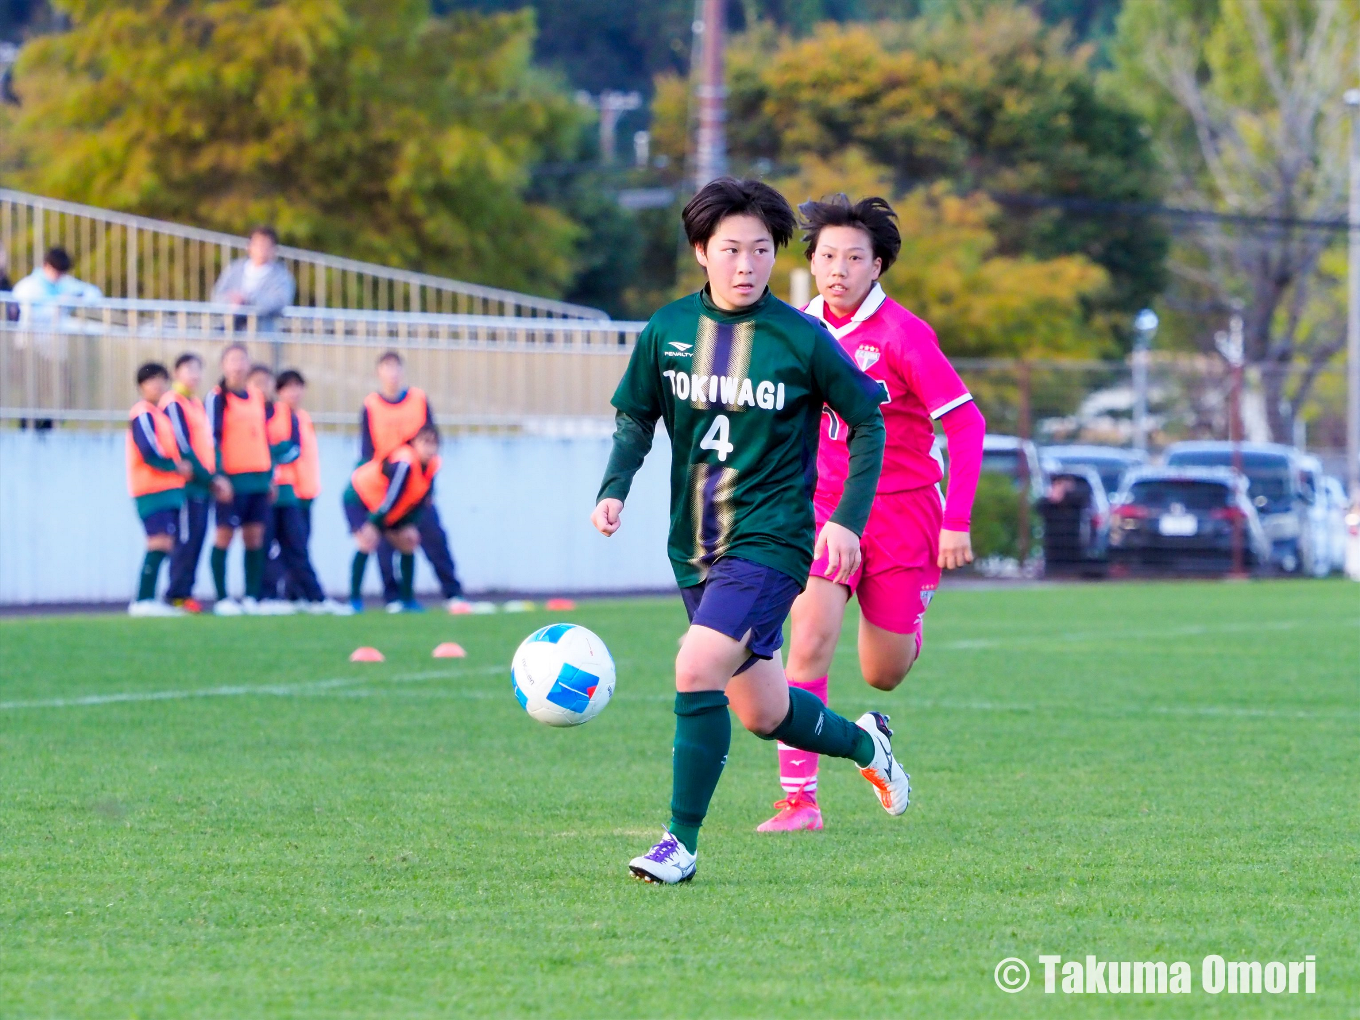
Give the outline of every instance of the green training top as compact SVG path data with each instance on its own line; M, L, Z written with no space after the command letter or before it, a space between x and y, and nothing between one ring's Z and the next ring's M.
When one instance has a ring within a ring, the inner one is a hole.
M657 310L643 331L611 402L619 411L614 448L598 498L626 499L633 477L650 447L657 419L663 420L672 444L670 558L680 587L702 583L712 563L729 554L769 566L805 583L812 560L817 451L822 407L828 406L851 427L851 470L834 520L861 534L872 505L885 436L880 410L881 387L858 367L820 323L766 292L754 305L733 313L715 307L706 288Z

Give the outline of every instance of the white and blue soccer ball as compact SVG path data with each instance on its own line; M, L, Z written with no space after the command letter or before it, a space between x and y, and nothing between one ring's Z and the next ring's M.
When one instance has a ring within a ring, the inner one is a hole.
M583 724L600 713L612 697L616 678L614 662L603 641L586 628L567 623L558 623L540 628L522 641L513 658L511 674L514 693L520 704L531 717L547 725L563 727Z

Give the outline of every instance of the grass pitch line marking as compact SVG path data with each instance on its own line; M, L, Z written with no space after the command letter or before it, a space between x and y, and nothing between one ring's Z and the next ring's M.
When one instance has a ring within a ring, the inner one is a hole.
M145 692L120 692L58 698L0 702L0 711L29 709L83 707L125 703L183 700L198 698L252 696L303 696L328 693L344 687L362 684L407 682L501 671L502 667L480 667L472 669L429 671L396 675L388 678L366 677L346 677L294 683L258 685L231 685L194 689Z

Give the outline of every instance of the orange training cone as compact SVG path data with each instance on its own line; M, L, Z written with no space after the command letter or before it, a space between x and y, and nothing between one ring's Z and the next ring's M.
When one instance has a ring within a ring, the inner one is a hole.
M352 653L349 661L354 662L384 662L385 658L382 653L375 648L366 646L361 646Z
M545 609L552 611L568 611L576 609L576 605L573 600L566 598L552 598L545 601Z
M461 645L455 642L444 642L433 648L432 657L437 658L462 658L466 657L466 652Z

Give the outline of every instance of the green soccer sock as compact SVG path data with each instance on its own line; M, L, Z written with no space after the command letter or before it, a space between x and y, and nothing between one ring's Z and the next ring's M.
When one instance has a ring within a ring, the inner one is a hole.
M219 601L228 599L226 578L227 564L227 550L214 546L211 551L210 560L211 570L217 598Z
M362 587L369 554L361 551L356 551L352 563L351 570L350 593L351 600L358 600L362 598Z
M155 599L159 570L162 562L167 555L164 551L147 549L141 573L138 597L138 601Z
M731 725L726 695L718 690L689 693L677 693L675 703L677 720L673 754L673 788L669 831L692 853L696 852L698 833L726 761L731 739Z
M850 720L829 709L813 694L799 688L789 687L790 707L784 720L771 734L764 735L764 739L776 739L791 747L828 756L853 759L859 767L866 767L873 759L875 747L870 735Z
M402 553L399 558L400 573L399 580L399 596L402 602L408 603L414 601L414 588L415 558L414 554Z
M262 596L263 584L263 577L266 555L266 550L262 547L258 549L245 549L244 556L245 588L247 597L258 599Z

